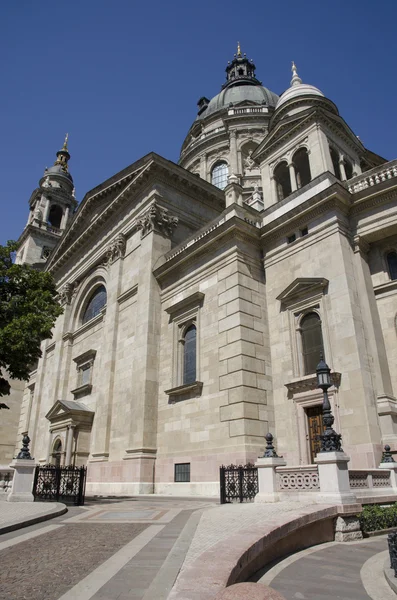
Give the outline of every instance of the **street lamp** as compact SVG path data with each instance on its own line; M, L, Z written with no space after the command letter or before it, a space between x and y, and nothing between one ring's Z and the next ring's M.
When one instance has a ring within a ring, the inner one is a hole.
M319 436L321 443L321 448L320 452L328 452L343 451L341 447L341 434L336 433L332 427L334 421L328 396L328 390L332 384L330 374L330 369L324 360L323 356L321 354L319 363L316 370L318 387L323 390L323 415L324 433Z

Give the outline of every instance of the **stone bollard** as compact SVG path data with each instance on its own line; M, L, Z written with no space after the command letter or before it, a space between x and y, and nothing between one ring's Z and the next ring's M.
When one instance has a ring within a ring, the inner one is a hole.
M29 437L26 434L23 438L23 446L17 457L11 462L10 467L14 469L14 475L11 490L7 497L7 501L12 502L30 502L34 501L34 497L32 491L35 470L36 466L35 461L31 458L28 446L30 441Z
M267 441L267 446L265 452L264 457L259 457L255 465L258 470L258 485L259 491L255 498L255 502L260 503L267 503L276 502L280 500L277 488L277 479L276 468L280 466L286 466L286 462L282 457L278 457L273 446L273 435L269 433L265 436Z
M320 490L316 500L318 503L339 504L358 504L355 494L351 491L349 479L348 464L351 458L342 451L335 451L333 452L319 452L314 460L318 467Z

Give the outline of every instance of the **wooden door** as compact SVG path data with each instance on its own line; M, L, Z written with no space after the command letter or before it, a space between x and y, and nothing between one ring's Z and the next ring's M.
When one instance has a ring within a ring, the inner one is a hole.
M320 451L321 447L321 442L318 436L323 433L324 429L322 418L322 405L306 408L308 432L308 436L310 455L310 461L313 465L316 454Z

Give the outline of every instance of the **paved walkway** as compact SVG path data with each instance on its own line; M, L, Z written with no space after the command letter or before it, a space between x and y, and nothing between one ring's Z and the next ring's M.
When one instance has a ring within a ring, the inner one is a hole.
M5 498L1 498L0 505L0 534L20 528L33 523L47 520L66 512L66 508L64 504L60 503L31 502L25 503L11 502L7 502Z
M84 507L70 507L67 513L46 523L41 523L0 536L0 562L2 570L0 593L2 600L81 600L166 600L180 569L193 536L202 511L214 506L216 500L148 497L139 499L90 502ZM20 510L24 511L25 505L18 503Z
M0 562L2 569L0 596L1 600L120 600L166 600L173 586L171 597L177 592L179 582L197 560L209 552L220 542L239 532L252 531L264 523L310 511L310 507L294 502L265 505L248 504L218 506L215 500L195 498L188 499L157 497L150 496L127 500L115 499L91 501L84 507L70 507L67 513L52 520L5 534L0 536ZM370 589L375 571L380 581L383 565L379 553L386 548L386 539L376 539L357 544L325 544L290 557L258 576L284 594L287 600L326 600L338 598L345 600L390 600L386 594L376 596ZM187 600L192 596L182 593L183 600ZM369 581L365 582L365 574L370 571ZM381 589L377 582L375 591ZM201 599L206 593L203 587ZM223 561L217 555L215 560Z
M388 554L386 536L382 536L351 543L329 543L305 550L283 560L264 574L258 573L252 580L271 586L285 596L286 600L392 600L397 597L387 584L383 572L383 566Z

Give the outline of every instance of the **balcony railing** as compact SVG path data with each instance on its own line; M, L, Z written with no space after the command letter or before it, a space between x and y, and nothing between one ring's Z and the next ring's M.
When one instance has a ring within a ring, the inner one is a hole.
M397 177L397 160L394 160L387 163L355 177L346 182L350 193L355 193L377 185L383 182Z

